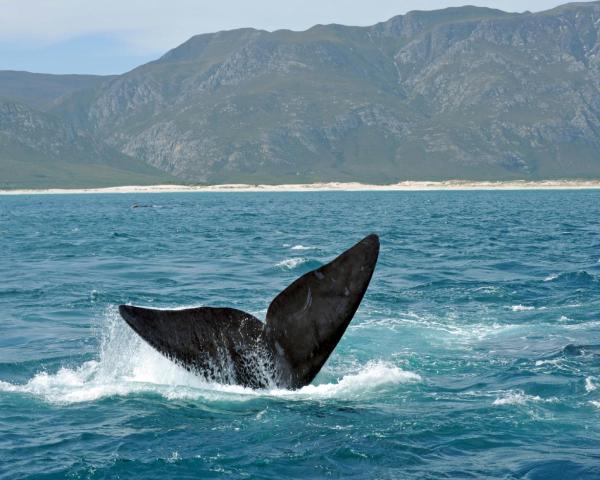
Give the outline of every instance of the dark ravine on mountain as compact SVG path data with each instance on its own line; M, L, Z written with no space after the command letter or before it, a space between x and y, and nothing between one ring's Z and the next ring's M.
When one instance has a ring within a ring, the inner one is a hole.
M412 12L370 27L316 26L304 32L243 29L196 36L158 59L122 75L109 77L32 75L21 72L0 72L0 188L30 186L79 186L136 183L186 182L201 183L291 183L321 181L356 181L386 184L403 180L600 178L600 2L568 4L545 12L515 14L484 8L466 7L427 12ZM37 88L19 88L29 82Z

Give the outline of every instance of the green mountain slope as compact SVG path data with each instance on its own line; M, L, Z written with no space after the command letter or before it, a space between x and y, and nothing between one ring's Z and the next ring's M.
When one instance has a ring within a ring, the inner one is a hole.
M0 189L11 188L88 187L134 184L153 184L174 180L168 175L153 168L136 159L131 158L98 141L88 133L80 131L52 116L34 110L22 104L6 101L0 103Z

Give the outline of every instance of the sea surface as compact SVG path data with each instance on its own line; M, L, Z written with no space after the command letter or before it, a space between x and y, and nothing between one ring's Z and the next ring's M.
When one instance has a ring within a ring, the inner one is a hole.
M424 479L457 478L600 479L600 191L486 191L119 194L0 196L0 479L331 478ZM382 244L379 262L367 294L341 342L313 384L297 391L248 389L205 382L166 359L142 342L119 317L116 307L123 302L158 307L233 306L263 319L271 299L298 276L325 263L372 231L380 234Z

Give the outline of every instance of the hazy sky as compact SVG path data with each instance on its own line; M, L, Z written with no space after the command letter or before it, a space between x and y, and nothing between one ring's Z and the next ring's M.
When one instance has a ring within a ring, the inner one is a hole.
M550 0L490 0L486 1L418 0L396 1L386 0L126 0L0 0L0 69L8 69L55 73L122 73L142 63L156 58L195 34L248 26L270 30L284 28L303 30L317 23L339 23L349 25L369 25L412 10L428 10L468 4L498 8L507 11L538 11L548 9L565 2Z

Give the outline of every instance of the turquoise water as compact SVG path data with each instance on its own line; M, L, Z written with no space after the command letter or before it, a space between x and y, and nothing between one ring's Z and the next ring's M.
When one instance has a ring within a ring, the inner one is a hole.
M531 478L600 478L600 191L227 193L65 195L0 197L0 478L382 478ZM234 386L207 384L168 361L140 341L119 318L115 307L124 302L170 308L197 305L234 306L263 318L270 300L297 276L329 260L370 232L380 233L382 245L379 263L367 294L347 332L314 384L297 391L254 391Z

